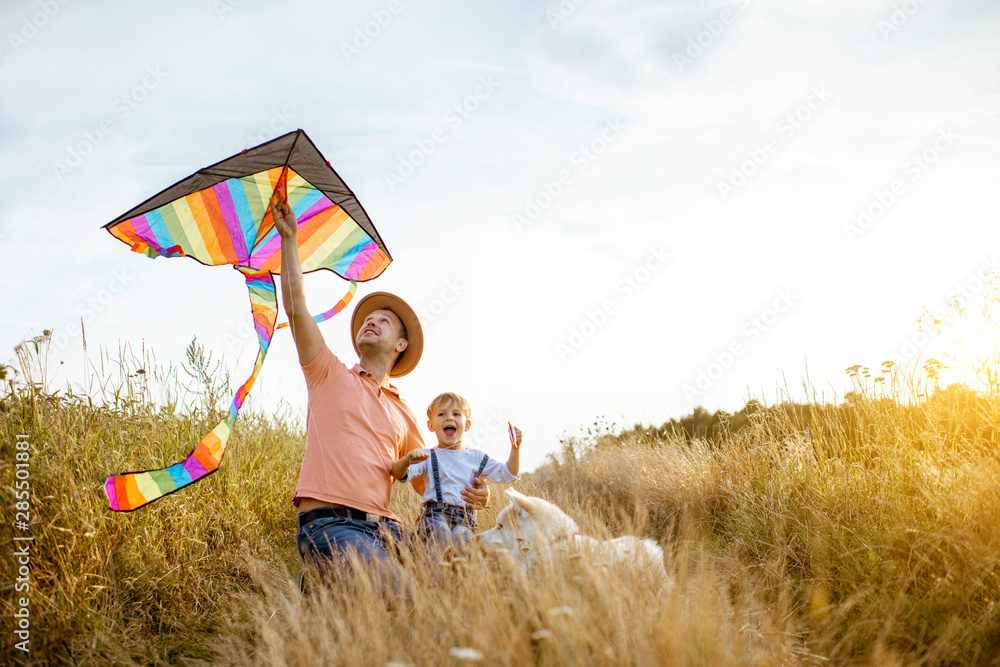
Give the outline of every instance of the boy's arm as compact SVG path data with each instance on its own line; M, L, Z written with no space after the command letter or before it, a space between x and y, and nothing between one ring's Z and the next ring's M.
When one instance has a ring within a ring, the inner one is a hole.
M519 476L519 450L522 438L522 432L514 426L515 442L512 443L509 457L507 461L507 467L511 474L515 476Z
M306 304L303 286L303 277L298 250L297 235L298 227L296 217L286 203L282 202L279 207L271 206L271 213L282 240L281 251L281 283L283 307L289 318L290 327L297 348L300 364L306 366L315 359L324 346L324 340L317 324L309 312Z
M426 451L417 449L418 450L412 450L396 461L394 463L391 470L392 477L396 480L403 480L406 478L409 466L413 463L417 463L426 459L430 456Z
M511 474L515 476L519 476L519 448L512 447L507 462L507 467Z
M414 450L424 450L425 444L419 433L416 423L415 418L409 410L409 407L404 404L411 423L406 437L403 444L402 451L404 454ZM406 481L409 481L415 493L422 498L426 485L426 478L422 475L412 476L407 472L408 477Z
M486 483L486 477L480 476L475 478L472 485L467 487L461 491L461 497L468 507L475 509L483 509L488 506L490 495L490 490ZM507 464L509 471L516 477L519 472L519 449L522 437L521 431L515 427L512 427L515 434L515 438Z

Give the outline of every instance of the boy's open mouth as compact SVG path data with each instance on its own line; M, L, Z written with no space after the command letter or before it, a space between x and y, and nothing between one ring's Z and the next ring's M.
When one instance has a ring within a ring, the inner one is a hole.
M450 436L454 435L457 431L457 428L452 426L446 426L443 430L445 434Z

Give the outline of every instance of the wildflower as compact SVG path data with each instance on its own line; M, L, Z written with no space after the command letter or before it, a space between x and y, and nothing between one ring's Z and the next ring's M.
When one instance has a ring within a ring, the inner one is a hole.
M471 662L475 662L482 661L483 657L483 653L473 648L461 647L452 647L450 651L451 656L459 660L463 660Z

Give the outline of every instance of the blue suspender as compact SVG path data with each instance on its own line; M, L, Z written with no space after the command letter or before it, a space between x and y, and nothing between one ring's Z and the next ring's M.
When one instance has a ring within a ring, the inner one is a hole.
M436 502L440 505L444 505L442 496L437 458L435 449L431 449L430 454L432 471L435 488ZM479 477L482 473L489 461L489 457L485 453L474 478Z
M438 505L444 505L444 499L441 495L441 476L438 472L437 467L437 452L431 449L431 471L434 475L434 494L437 498ZM483 453L483 460L479 462L479 469L473 479L480 476L486 468L486 464L490 462L490 457Z
M485 468L489 460L488 456L484 454L483 458L480 465L474 478L480 476Z
M431 449L430 455L431 459L433 478L435 486L436 500L439 505L443 505L443 499L441 489L437 458L435 450Z

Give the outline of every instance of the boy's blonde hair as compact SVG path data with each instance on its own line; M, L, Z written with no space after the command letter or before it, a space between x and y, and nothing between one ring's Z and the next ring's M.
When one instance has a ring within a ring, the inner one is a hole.
M467 419L471 420L471 408L468 402L464 397L452 392L445 392L433 399L427 409L427 413L428 419L431 419L432 413L436 411L440 406L454 403L460 408Z

